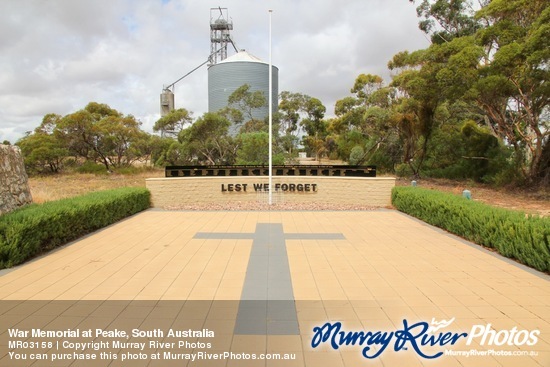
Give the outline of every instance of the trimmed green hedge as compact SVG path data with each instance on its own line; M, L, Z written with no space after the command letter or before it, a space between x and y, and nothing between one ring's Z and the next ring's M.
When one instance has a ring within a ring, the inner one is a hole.
M32 205L24 207L11 213L0 216L0 268L7 268L18 264L37 254L67 243L93 231L102 228L150 207L150 192L144 188L122 188L113 190L94 192L83 196L50 202L39 205Z
M521 212L497 208L478 202L465 199L459 196L415 187L395 187L392 192L392 203L399 210L478 244L495 249L501 254L541 271L550 272L550 218L526 215Z

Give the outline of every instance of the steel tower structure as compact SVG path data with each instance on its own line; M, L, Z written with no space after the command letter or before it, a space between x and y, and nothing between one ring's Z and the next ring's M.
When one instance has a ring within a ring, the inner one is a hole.
M227 58L227 49L229 44L232 44L236 51L238 50L231 36L231 30L233 30L233 24L228 15L228 9L219 7L210 9L210 17L211 15L210 26L211 52L212 58L211 63L215 64Z

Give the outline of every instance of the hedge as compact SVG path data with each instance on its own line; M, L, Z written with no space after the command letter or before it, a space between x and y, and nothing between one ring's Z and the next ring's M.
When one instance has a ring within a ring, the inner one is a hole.
M0 216L0 268L7 268L21 263L35 255L67 243L93 231L102 228L150 207L150 192L144 188L122 188L113 190L95 192L78 197L50 202L39 205L33 204L7 214Z
M478 202L472 201L456 195L414 187L395 187L392 191L392 203L399 210L478 244L495 249L501 254L541 271L550 272L550 218L528 215L521 212L497 208Z

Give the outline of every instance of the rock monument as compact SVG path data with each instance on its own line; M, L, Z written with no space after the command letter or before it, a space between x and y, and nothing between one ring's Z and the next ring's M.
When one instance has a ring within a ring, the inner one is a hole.
M0 215L12 211L17 208L26 204L32 203L32 198L28 182L28 177L24 166L22 154L18 146L0 145Z

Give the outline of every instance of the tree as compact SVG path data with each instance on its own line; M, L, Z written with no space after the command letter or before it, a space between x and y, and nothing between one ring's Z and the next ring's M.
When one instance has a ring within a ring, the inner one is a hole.
M135 119L131 114L126 116L109 116L100 120L96 124L95 129L99 137L98 144L94 146L98 154L102 159L107 169L109 169L109 165L113 165L118 167L130 165L134 161L141 157L141 153L138 149L133 149L133 144L143 138L143 133L140 128L141 123Z
M93 134L92 129L94 122L94 117L88 110L80 110L79 111L66 115L58 122L54 131L55 136L62 142L63 146L67 148L70 154L76 158L80 157L86 160L95 158L92 151L91 147L96 139Z
M363 149L360 145L356 145L356 146L352 148L349 158L349 164L352 165L360 165L364 163L365 155L365 153Z
M477 123L486 125L495 137L514 148L514 157L525 179L531 183L544 176L543 152L549 140L548 103L549 94L548 80L550 51L550 11L547 0L496 0L479 2L481 9L474 13L471 2L462 0L448 2L440 0L434 1L423 0L419 8L419 14L425 18L420 27L427 32L433 32L433 43L429 48L411 53L405 52L395 56L389 65L390 69L402 69L393 81L406 95L409 101L418 104L411 110L415 115L422 138L430 137L425 133L433 130L435 120L430 118L439 106L447 101L463 100L469 103L472 110L481 110L484 116ZM439 28L434 28L436 22Z
M251 86L247 84L244 84L233 92L228 98L228 106L226 109L222 110L220 114L233 121L235 125L239 125L243 124L243 128L248 132L259 131L264 128L265 122L257 119L254 115L257 110L268 105L267 99L262 91L251 91ZM232 135L235 135L232 130Z
M166 153L171 145L178 142L171 138L163 137L158 136L141 132L141 136L131 145L132 155L138 157L146 162L149 161L152 166L156 165L163 166L166 162ZM172 165L176 165L178 163L169 163Z
M53 133L57 123L62 117L55 114L48 114L44 116L41 125L36 128L33 133L27 135L16 143L21 149L24 159L24 163L28 170L40 173L48 172L53 173L60 172L64 158L68 155L68 150L64 147L62 142Z
M308 135L303 138L302 142L309 151L314 153L317 159L320 160L323 154L327 151L325 141L327 134L328 123L324 118L326 108L319 99L311 97L304 101L303 109L306 115L306 117L301 120L300 124Z
M21 149L24 158L24 162L27 169L32 172L42 173L46 172L51 173L58 173L61 169L64 158L68 155L68 151L63 144L54 133L56 125L60 120L62 116L55 114L46 114L40 124L33 132L28 134L16 143Z
M71 153L86 159L99 160L109 171L112 166L126 165L130 163L128 152L134 141L140 138L140 122L130 115L125 116L116 110L111 108L107 105L91 102L84 109L65 116L57 122L54 133Z
M141 159L149 160L154 154L156 159L163 155L160 149L168 149L169 145L162 138L152 139L151 135L141 130L141 122L131 115L124 115L105 104L90 102L85 108L64 116L52 113L45 115L40 125L32 132L28 132L25 138L21 139L18 143L22 148L28 166L34 170L56 172L60 170L66 157L73 155L76 162L86 161L101 162L108 171L113 167L127 166Z
M228 133L229 131L230 121L221 115L214 113L205 113L203 116L196 120L194 124L180 133L178 140L183 146L187 160L195 160L200 164L218 165L221 164L233 164L238 147Z
M431 35L431 42L438 44L451 41L455 38L472 35L479 29L481 25L474 15L474 2L470 0L422 0L417 8L417 13L419 17L423 18L419 23L419 28L427 34ZM479 6L486 5L487 0L480 0L477 2ZM414 0L408 0L414 3Z
M340 158L356 164L367 162L371 163L379 150L389 152L397 142L397 130L394 118L394 105L396 101L394 88L384 85L384 81L380 76L369 74L360 74L355 80L354 84L350 91L353 94L337 101L335 107L336 118L331 123L329 130L337 136L338 154ZM395 161L399 159L392 151L391 158L383 164L389 164L391 170Z
M396 54L387 66L392 70L397 70L391 85L397 88L400 95L397 120L405 143L404 148L405 152L404 161L408 163L414 175L418 176L427 157L429 147L433 132L437 129L440 123L435 117L437 109L448 100L460 99L469 86L477 77L477 66L483 51L474 42L474 37L469 36L455 38L449 42L439 44L435 43L425 50L416 51L412 53L404 52Z
M299 93L292 93L288 91L282 91L279 96L279 107L278 105L280 123L279 127L283 136L297 135L299 132L299 122L301 118L300 114L303 110L305 102L310 97Z
M513 146L522 172L527 181L532 183L538 179L550 180L543 172L548 168L543 163L543 152L550 139L550 126L548 108L550 93L549 79L550 73L548 67L550 60L550 6L546 0L494 0L476 14L477 18L482 19L490 25L478 32L478 39L485 52L484 62L480 68L480 76L468 92L467 96L476 102L488 115L487 124L496 136L504 140Z
M515 170L509 159L511 151L485 127L481 123L483 119L483 112L472 108L471 104L463 100L454 102L446 101L437 108L434 118L437 124L429 144L423 173L431 177L442 177L454 179L468 179L488 183L502 183Z
M192 123L192 113L182 107L181 109L175 109L171 111L166 115L157 120L152 130L156 132L160 131L162 136L166 136L170 137L177 138L179 134L185 127L187 125Z
M62 116L57 114L51 113L50 114L46 114L43 118L42 123L35 129L35 133L40 133L49 135L53 134L57 125L62 118Z
M240 165L267 165L269 161L269 134L266 132L254 132L252 133L246 133L240 134L237 138L239 142L239 147L236 158L236 163ZM284 164L284 156L280 153L276 152L276 147L274 147L273 164Z
M63 159L67 156L67 151L54 136L40 133L34 133L21 139L16 143L21 149L24 159L25 166L31 171L42 173L46 172L55 173L59 172L61 168Z
M325 126L326 124L323 120L326 109L319 99L300 93L292 93L284 90L280 95L278 120L279 124L279 132L281 135L281 141L284 148L288 153L292 154L298 142L298 137L304 133L317 136L313 138L304 137L302 141L312 152L316 150L309 148L322 144L316 140L325 138L326 134L323 136L319 136L319 132L326 132Z
M166 150L163 150L162 156L160 160L163 164L176 165L195 164L197 163L193 156L186 150L184 145L178 141L172 141L168 146Z

